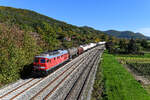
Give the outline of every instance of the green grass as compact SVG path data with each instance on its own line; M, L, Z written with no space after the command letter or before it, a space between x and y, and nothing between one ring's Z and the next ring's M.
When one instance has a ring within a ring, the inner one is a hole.
M150 96L146 91L134 78L120 63L116 60L115 56L108 54L105 53L103 56L103 60L104 59L101 65L102 69L103 69L102 74L103 72L104 90L105 88L104 92L106 96L104 99L109 100L150 100Z
M145 86L144 87L150 95L150 85L147 85Z

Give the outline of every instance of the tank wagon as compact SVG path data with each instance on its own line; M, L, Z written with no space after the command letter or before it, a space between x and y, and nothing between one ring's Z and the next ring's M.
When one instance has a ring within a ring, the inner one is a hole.
M98 42L97 44L99 45L103 45L107 43L104 41L102 42Z
M33 66L34 64L33 68L35 73L40 73L42 75L47 75L49 71L50 71L54 68L61 64L62 64L70 59L71 59L76 56L77 56L90 49L98 45L103 45L106 43L104 42L100 42L96 43L90 43L85 45L81 45L78 47L73 47L66 50L59 50L44 52L36 56L35 55Z
M84 51L82 47L78 47L78 55L82 54Z
M82 47L84 52L85 51L89 49L90 47L90 46L86 44L87 45L80 45L81 49Z
M71 59L73 57L78 55L78 48L74 47L73 48L69 48L68 51L70 58Z

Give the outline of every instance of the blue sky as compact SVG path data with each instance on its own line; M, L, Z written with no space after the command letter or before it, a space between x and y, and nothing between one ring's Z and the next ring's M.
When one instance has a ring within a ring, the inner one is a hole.
M126 30L130 30L136 32L141 32L146 35L150 37L150 0L0 0L0 6L9 6L17 8L29 9L40 13L56 19L59 20L67 22L67 23L79 26L89 26L99 30L107 30L114 29L122 31Z

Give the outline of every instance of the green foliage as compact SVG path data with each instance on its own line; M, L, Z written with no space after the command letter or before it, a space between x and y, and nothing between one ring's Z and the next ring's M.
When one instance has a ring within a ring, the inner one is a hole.
M123 39L119 41L119 44L120 52L127 52L128 45L124 39Z
M128 47L128 53L135 53L139 52L139 49L137 45L136 46L136 41L133 39L132 38L129 42Z
M148 44L147 40L143 39L141 42L141 46L144 48L148 48Z
M104 83L104 87L105 91L104 92L106 96L105 96L104 100L149 100L150 98L150 97L146 91L144 89L133 77L121 64L119 64L115 58L115 56L108 54L105 53L103 56L103 60L104 59L102 63L102 70Z
M145 53L141 52L141 48L139 44L138 46L138 41L133 39L128 40L124 39L119 39L119 43L118 40L113 42L114 41L110 41L106 43L106 48L107 48L109 53L118 54L134 54L145 55L143 54ZM116 40L115 38L114 40Z
M114 54L115 52L115 54L120 52L119 48L116 44L115 42L111 41L110 41L106 43L106 48L110 54L111 53Z
M116 45L111 41L110 41L106 43L106 47L109 53L114 53L115 49L114 46Z
M21 31L15 26L12 28L4 24L0 24L0 30L1 30L3 34L0 37L0 44L1 48L0 49L0 53L1 57L0 58L0 85L6 84L11 82L15 81L21 77L20 74L20 72L22 72L25 65L32 63L33 59L34 56L41 50L39 46L37 45L35 40L30 36L28 32L25 32Z

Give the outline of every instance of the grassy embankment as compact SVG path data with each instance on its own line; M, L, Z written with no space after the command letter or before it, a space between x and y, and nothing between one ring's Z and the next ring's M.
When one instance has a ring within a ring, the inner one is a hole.
M131 74L116 60L115 56L108 54L105 53L103 56L103 60L99 69L101 68L102 69L102 71L100 70L97 71L96 80L94 86L94 90L92 96L92 100L99 100L101 98L105 100L150 100L150 95L144 89L141 85L141 84L137 82ZM100 91L103 91L102 95L101 93L100 95ZM101 88L103 85L103 89Z

